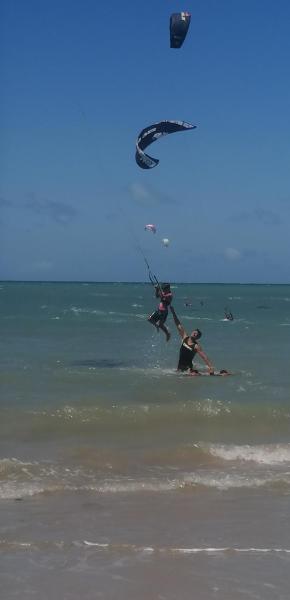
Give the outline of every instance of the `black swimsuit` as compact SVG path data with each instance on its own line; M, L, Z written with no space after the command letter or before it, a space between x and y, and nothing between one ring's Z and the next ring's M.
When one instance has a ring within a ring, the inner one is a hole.
M184 339L180 349L178 366L178 370L183 371L189 370L193 371L193 366L192 362L196 353L196 349L197 342L194 342L192 346L188 344L188 340L190 339L190 336L189 336L185 338Z

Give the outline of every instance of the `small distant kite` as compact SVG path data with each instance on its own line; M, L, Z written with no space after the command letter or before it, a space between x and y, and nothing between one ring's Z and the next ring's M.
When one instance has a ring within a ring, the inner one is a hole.
M161 137L172 133L194 129L197 126L183 121L165 120L151 125L143 129L139 135L136 144L136 151L135 158L139 167L143 169L151 169L158 165L159 160L151 157L143 151L147 148L147 147Z
M168 238L164 238L163 237L162 242L165 247L168 247L170 243L170 240Z
M153 224L147 224L144 229L148 231L150 231L155 234L157 229L156 230L156 226Z
M184 41L188 31L191 19L190 13L186 12L179 13L173 13L170 18L170 48L180 48Z

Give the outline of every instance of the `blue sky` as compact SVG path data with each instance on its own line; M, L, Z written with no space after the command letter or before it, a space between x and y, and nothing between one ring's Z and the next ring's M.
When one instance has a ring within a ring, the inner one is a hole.
M49 0L2 0L0 19L0 279L45 280L141 281L148 275L138 244L160 278L173 281L285 283L289 282L290 168L290 5L288 1L235 0L187 1L150 0L134 3L125 0L99 4L93 0ZM197 129L160 139L150 150L161 162L154 170L143 171L137 167L134 158L136 136L143 127L163 119L185 120L197 125ZM190 30L182 49L174 50L169 47L169 14L187 9L192 15ZM143 231L146 223L156 223L157 235ZM171 240L167 249L160 240L165 236Z

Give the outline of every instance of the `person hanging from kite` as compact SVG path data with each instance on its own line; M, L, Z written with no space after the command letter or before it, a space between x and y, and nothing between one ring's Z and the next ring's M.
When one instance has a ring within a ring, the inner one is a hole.
M157 283L154 287L155 287L155 297L160 299L160 301L157 309L148 317L148 321L155 326L157 330L161 329L165 333L166 341L169 341L171 335L168 329L165 324L168 314L168 307L170 306L173 296L169 283L165 283L161 284Z
M148 317L148 322L155 326L157 330L161 329L164 333L166 337L166 341L169 341L171 335L168 329L165 324L168 314L168 307L170 306L173 296L169 283L165 283L161 284L154 273L151 270L150 266L146 257L143 251L139 245L139 249L143 257L148 270L148 274L150 282L155 290L155 297L160 299L157 309Z

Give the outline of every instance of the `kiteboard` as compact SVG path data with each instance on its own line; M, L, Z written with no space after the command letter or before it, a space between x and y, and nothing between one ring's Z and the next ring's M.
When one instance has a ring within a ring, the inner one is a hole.
M224 369L222 369L222 370L211 373L208 372L195 370L188 373L186 374L192 377L206 376L211 377L223 377L227 376L232 375L232 373Z

